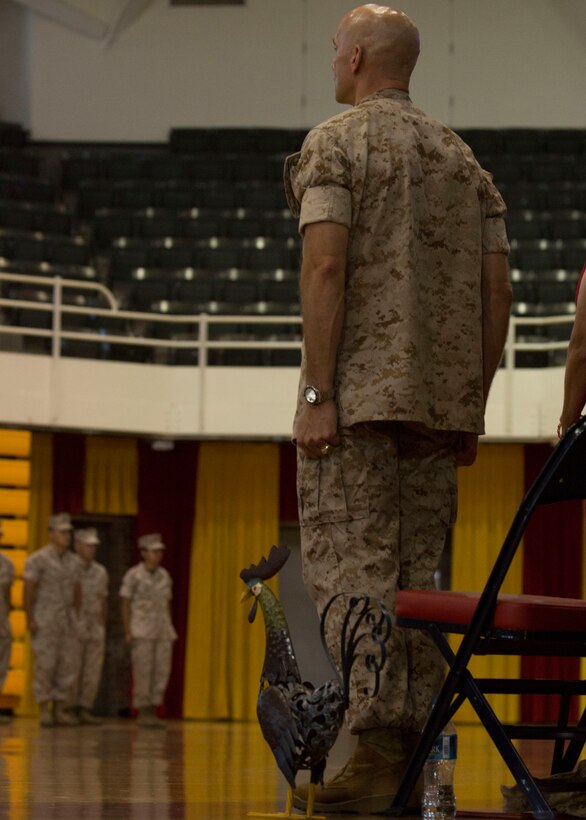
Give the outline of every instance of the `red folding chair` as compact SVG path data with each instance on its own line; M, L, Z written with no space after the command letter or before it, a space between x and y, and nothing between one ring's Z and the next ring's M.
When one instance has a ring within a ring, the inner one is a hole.
M467 666L474 655L518 655L586 657L586 600L526 595L500 595L500 590L533 512L540 505L586 498L586 417L582 417L566 434L555 449L521 502L483 591L479 593L447 591L402 591L398 593L396 607L397 624L405 628L422 629L430 633L448 665L448 672L393 803L385 813L388 817L405 814L409 797L436 736L466 699L470 702L529 803L534 817L547 820L555 816L512 741L516 739L546 739L555 741L551 767L551 774L572 771L586 741L586 709L575 725L569 722L571 698L586 694L586 682L579 680L530 680L474 677ZM500 721L485 697L493 693L557 695L560 699L557 725L505 724ZM450 632L463 635L459 649L454 654L448 642ZM563 543L551 547L562 550Z

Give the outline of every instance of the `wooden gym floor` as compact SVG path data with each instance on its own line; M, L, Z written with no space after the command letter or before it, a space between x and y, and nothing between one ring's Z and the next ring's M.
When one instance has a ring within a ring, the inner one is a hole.
M256 724L213 723L170 721L166 729L138 729L132 720L106 720L102 726L41 728L34 719L16 718L9 724L0 726L0 818L11 820L109 820L113 818L135 818L139 820L170 820L177 817L198 820L230 820L246 817L248 811L283 812L286 787ZM497 816L501 807L499 784L513 781L481 727L459 725L460 758L457 765L456 788L458 807L468 817ZM329 758L329 774L342 766L353 746L353 740L343 731ZM545 749L542 744L529 759L535 774L546 774ZM347 819L358 815L337 815Z

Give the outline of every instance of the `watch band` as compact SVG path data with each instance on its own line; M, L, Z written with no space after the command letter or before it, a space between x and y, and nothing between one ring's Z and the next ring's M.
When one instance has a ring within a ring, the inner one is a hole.
M327 390L322 390L312 385L307 385L304 390L304 398L310 405L315 406L334 398L335 392L334 387Z

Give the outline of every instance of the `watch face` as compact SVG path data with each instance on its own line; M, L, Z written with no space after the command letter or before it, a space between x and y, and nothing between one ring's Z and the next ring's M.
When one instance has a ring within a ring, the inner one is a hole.
M307 402L311 404L316 404L318 400L317 392L315 388L311 386L306 387L304 392L304 396Z

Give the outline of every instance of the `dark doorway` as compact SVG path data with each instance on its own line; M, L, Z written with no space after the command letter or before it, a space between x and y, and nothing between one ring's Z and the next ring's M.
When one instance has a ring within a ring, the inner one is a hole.
M96 556L96 560L105 566L109 575L109 598L108 617L106 629L106 649L101 681L93 711L98 715L106 717L116 717L130 714L131 698L131 674L129 649L124 640L124 632L121 618L119 591L123 575L134 561L135 517L82 515L73 517L74 528L85 527L96 527L100 540Z

